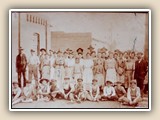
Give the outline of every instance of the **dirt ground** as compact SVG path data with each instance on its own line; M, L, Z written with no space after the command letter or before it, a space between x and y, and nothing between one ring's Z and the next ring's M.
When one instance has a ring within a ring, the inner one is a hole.
M79 103L81 104L74 102L76 103L70 103L70 101L64 100L60 100L56 99L58 100L46 102L42 101L34 101L31 103L19 103L15 105L12 106L12 108L133 108L133 107L125 105L123 105L116 101L106 101L94 102L86 101ZM136 108L148 108L148 98L144 98L143 101L140 102Z

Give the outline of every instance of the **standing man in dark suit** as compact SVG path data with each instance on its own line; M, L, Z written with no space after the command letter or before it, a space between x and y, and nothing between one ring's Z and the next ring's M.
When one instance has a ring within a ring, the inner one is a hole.
M16 58L16 70L18 74L18 84L20 88L22 87L21 80L21 74L23 77L23 87L27 86L26 85L26 73L25 75L26 72L27 60L26 56L23 51L23 47L22 49L20 46L19 53Z
M135 68L134 79L138 80L137 81L137 85L140 89L141 91L141 95L143 98L144 84L144 80L147 73L147 68L148 64L143 58L143 53L139 52L138 54L137 52L137 57L138 59L135 63Z

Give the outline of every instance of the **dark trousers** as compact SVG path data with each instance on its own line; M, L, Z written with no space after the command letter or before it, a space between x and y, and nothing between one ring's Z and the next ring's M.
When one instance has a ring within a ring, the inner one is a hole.
M23 87L27 86L26 85L26 76L25 71L18 71L18 84L20 88L22 87L21 82L21 76L23 76Z

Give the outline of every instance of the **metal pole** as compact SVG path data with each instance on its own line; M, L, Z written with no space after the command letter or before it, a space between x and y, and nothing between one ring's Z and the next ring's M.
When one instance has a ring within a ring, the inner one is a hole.
M47 36L47 24L48 26L47 20L45 26L45 31L46 43L46 52L47 50L47 43L48 45Z
M20 26L21 23L20 18L21 20L20 12L18 14L18 47L19 49L21 45L20 36L20 29L21 31Z

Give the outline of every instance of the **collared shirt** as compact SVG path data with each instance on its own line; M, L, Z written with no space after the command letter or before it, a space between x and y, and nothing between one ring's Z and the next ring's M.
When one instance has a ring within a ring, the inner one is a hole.
M104 96L109 96L109 95L113 96L117 95L115 93L115 89L111 86L105 86L104 89L103 93L104 91Z
M38 56L34 55L35 56L30 56L29 61L28 63L34 65L36 65L40 63Z

